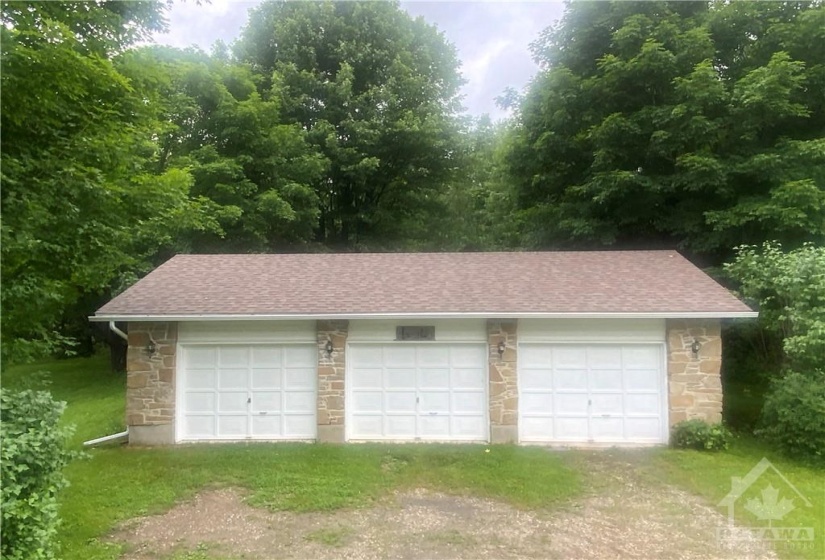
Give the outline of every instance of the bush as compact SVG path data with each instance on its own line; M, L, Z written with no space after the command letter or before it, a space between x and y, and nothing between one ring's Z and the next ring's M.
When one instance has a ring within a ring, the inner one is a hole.
M37 560L54 558L56 545L54 538L59 524L56 495L67 483L63 475L63 468L76 454L66 450L66 442L71 430L57 425L66 403L54 401L48 392L27 390L18 392L3 390L0 394L0 419L2 423L3 441L0 451L0 474L2 478L2 541L0 545L0 556L4 560Z
M789 455L817 460L825 462L825 372L817 372L810 374L791 372L774 382L766 396L760 421L761 427L755 432Z
M723 424L710 424L698 418L677 423L672 429L671 441L673 446L677 448L702 450L707 451L718 451L727 449L732 437L731 433Z

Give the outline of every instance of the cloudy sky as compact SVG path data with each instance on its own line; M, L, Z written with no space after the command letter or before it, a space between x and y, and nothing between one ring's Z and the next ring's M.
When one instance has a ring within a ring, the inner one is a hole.
M462 62L462 74L468 82L464 88L464 105L471 114L488 113L495 118L505 115L495 105L494 98L508 86L520 89L526 84L536 71L528 46L544 28L554 23L563 14L562 2L549 2L405 1L400 5L415 17L420 16L438 27L457 48ZM196 45L208 51L213 42L220 39L228 43L235 39L246 22L248 8L260 4L260 0L212 0L210 4L198 5L192 0L185 1L177 0L168 14L170 32L155 36L158 43L181 47Z

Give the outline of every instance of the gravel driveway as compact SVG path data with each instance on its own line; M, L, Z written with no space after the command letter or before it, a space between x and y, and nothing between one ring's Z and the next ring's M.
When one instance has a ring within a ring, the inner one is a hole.
M636 558L640 559L699 558L776 558L771 550L763 550L746 529L737 529L740 538L735 549L719 548L715 533L727 520L699 498L646 476L636 453L600 452L575 452L574 459L586 473L587 493L562 507L551 510L520 510L498 501L464 496L452 496L423 489L395 493L371 508L319 513L270 512L246 505L241 489L222 489L203 492L190 502L179 504L165 514L131 520L110 537L126 546L125 558L133 560L167 558L197 550L189 557L262 559L277 558L417 559L538 558Z

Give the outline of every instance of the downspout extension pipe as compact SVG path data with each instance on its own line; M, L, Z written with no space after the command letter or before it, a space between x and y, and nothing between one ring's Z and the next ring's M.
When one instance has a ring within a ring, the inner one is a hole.
M128 335L123 331L116 326L115 321L109 321L109 326L110 330L116 334L124 340L128 342Z

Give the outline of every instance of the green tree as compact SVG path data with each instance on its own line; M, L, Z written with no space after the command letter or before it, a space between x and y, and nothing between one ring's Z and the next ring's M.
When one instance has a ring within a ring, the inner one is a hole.
M317 241L336 247L379 247L428 237L428 216L440 209L442 188L453 167L455 128L453 116L459 107L457 94L460 81L455 50L435 28L401 10L397 2L266 2L251 12L249 22L235 46L236 56L264 78L258 89L264 99L278 98L284 122L299 125L316 151L329 163L313 185L320 207Z
M528 242L534 246L618 244L681 246L704 254L717 264L729 256L733 246L775 238L789 246L825 241L825 55L822 49L825 9L821 3L773 2L620 2L602 3L572 2L559 26L546 31L532 47L542 69L529 87L519 107L516 132L509 156L520 208L528 222Z
M153 170L155 110L112 61L133 42L162 27L163 3L3 2L0 33L2 45L2 231L2 358L20 360L52 351L70 342L60 328L79 301L89 301L150 267L152 254L172 242L179 231L214 227L201 202L189 199L190 175L182 169Z
M145 83L144 90L154 91L160 110L158 173L176 167L189 169L193 178L192 194L211 200L213 216L221 226L219 231L198 232L180 241L195 251L245 252L283 249L313 241L319 213L317 196L313 187L328 164L306 141L307 133L295 124L282 124L277 96L269 95L264 100L255 87L260 77L253 74L248 66L197 51L181 51L169 48L151 47L131 53L129 64Z

